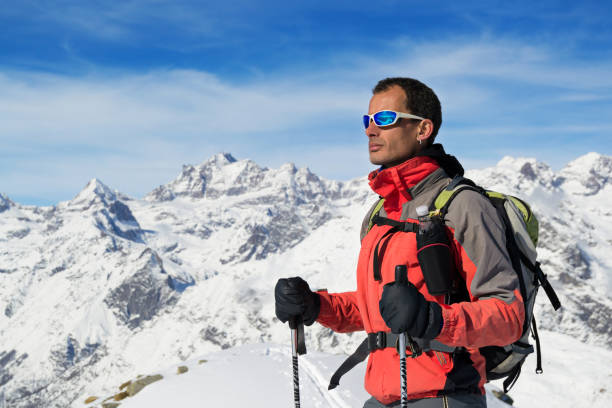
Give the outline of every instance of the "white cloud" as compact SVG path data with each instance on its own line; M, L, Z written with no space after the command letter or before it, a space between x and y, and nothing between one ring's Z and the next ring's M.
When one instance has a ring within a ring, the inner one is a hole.
M348 54L335 56L334 67L303 67L301 72L289 72L237 82L197 70L157 70L144 73L110 72L74 77L33 72L0 72L0 141L5 147L5 162L0 169L0 185L8 195L46 188L78 174L85 174L87 179L96 176L126 193L138 195L173 177L185 162L199 162L217 151L231 151L239 157L251 157L266 164L292 161L309 167L325 177L351 178L364 175L365 164L360 116L367 106L371 88L381 77L399 75L421 78L438 92L442 101L445 120L440 139L471 152L486 148L482 142L483 135L513 135L489 143L503 149L521 148L530 138L547 136L554 145L555 134L611 132L612 120L580 104L598 102L600 111L609 108L612 62L604 60L589 65L562 58L547 47L485 38L478 40L409 45L400 41L390 57L384 59ZM598 143L602 135L581 148L610 153L610 142ZM20 151L33 151L26 161ZM75 191L84 183L74 180ZM491 165L500 158L491 157Z
M86 138L91 135L93 144L99 142L93 137L104 136L107 141L123 140L127 133L137 139L158 135L166 136L170 133L180 133L188 136L258 132L278 131L295 126L323 113L331 107L335 112L357 109L356 99L349 93L336 93L331 89L315 85L305 87L301 84L293 84L286 80L252 85L234 85L224 82L205 72L176 70L151 72L143 75L128 74L111 78L101 77L70 78L40 74L0 75L0 86L4 90L0 105L5 134L37 138L53 133L58 141Z

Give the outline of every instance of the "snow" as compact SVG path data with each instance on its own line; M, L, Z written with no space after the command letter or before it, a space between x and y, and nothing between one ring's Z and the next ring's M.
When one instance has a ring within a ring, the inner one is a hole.
M108 308L104 307L102 296L97 296L99 297L95 300L84 309L81 318L77 320L75 326L71 331L74 335L75 339L81 344L102 344L106 339L114 337L114 326L112 325L113 319L111 314Z
M276 344L252 344L206 355L180 364L189 370L181 375L175 367L159 371L163 379L150 385L134 396L121 400L121 408L210 407L229 407L248 406L254 408L268 408L293 406L294 397L293 384L293 370L290 347ZM310 351L298 358L301 408L341 408L360 407L370 397L363 388L363 378L366 363L360 364L342 378L340 386L328 392L328 384L332 374L340 365L346 356ZM488 408L506 408L510 407L487 392ZM73 408L91 406L95 404L84 404L84 400L89 396L83 395ZM99 400L104 400L112 395L99 396Z
M149 386L139 393L122 401L121 408L157 408L176 406L183 408L209 406L233 407L246 405L253 408L287 407L293 405L293 389L291 351L289 346L269 343L246 345L208 354L180 363L189 369L185 374L177 374L177 367L170 367L149 374L161 374L164 379ZM513 406L523 408L560 407L577 407L606 408L612 405L612 397L608 390L612 377L612 366L601 363L612 361L612 351L586 345L567 336L543 330L540 334L545 349L544 374L535 374L535 358L531 357L527 360L520 378L509 394L514 400ZM316 407L345 408L362 406L369 396L363 388L365 362L360 364L342 378L340 386L331 391L327 390L329 378L347 356L318 352L309 350L307 354L299 357L299 373L301 406L305 408ZM495 397L491 390L501 390L502 386L501 381L486 385L488 408L508 408L509 406ZM88 395L83 394L72 407L86 407L83 402ZM111 395L97 395L101 400Z
M29 406L68 407L76 396L111 392L126 379L191 363L194 369L179 377L183 382L207 366L194 364L202 356L230 358L246 352L252 368L286 358L287 329L274 318L273 285L279 277L303 276L313 289L326 288L331 292L354 290L360 226L364 214L376 199L364 178L348 182L328 181L289 163L278 169L266 169L249 160L239 160L222 153L196 166L186 166L177 179L155 190L144 199L131 199L93 179L73 200L50 207L23 206L0 194L0 380L11 378L0 386L0 408ZM594 153L577 159L558 172L532 158L505 158L496 167L469 171L467 176L488 188L517 195L531 204L540 222L539 260L564 304L560 312L553 312L544 294L539 295L535 313L543 332L545 374L528 381L534 368L527 368L512 394L518 407L546 406L549 399L559 406L612 406L609 365L612 342L612 260L609 255L612 244L612 194L610 157ZM313 324L306 333L309 350L303 365L305 372L319 372L326 380L342 359L360 343L364 334L338 334ZM348 406L362 406L363 376L358 374L353 385L338 394ZM304 395L318 395L320 406L334 406L317 382L304 373ZM281 370L291 404L291 382L284 377L291 367L283 361ZM123 319L129 308L136 323L130 328ZM276 350L267 357L252 346ZM14 399L25 391L34 393L16 403ZM111 211L121 207L120 202L133 214L133 222L126 211ZM151 385L151 390L164 386L162 382ZM166 282L181 282L173 289ZM277 375L272 367L265 376ZM534 355L526 363L534 365ZM263 383L252 388L264 389Z
M607 408L612 407L612 351L604 348L587 345L580 341L569 336L549 331L539 330L541 340L543 357L543 374L535 374L536 360L535 355L528 356L519 379L509 394L514 400L514 406L522 408L562 407L574 407ZM502 388L501 381L494 383Z
M272 407L287 406L293 402L292 367L290 347L260 344L244 346L204 356L205 363L199 364L196 359L183 364L190 368L186 374L176 375L176 368L161 372L165 379L152 385L121 405L126 408L174 406L229 406ZM359 391L360 387L351 387L360 382L357 371L346 378L347 388L342 392L327 392L326 373L340 361L341 357L312 352L299 358L300 372L300 388L303 407L345 407L358 406L365 398L365 391Z
M69 206L74 206L85 205L88 207L96 200L104 200L108 202L111 201L116 200L117 196L111 189L98 179L95 178L90 180L84 189L71 200L65 203Z

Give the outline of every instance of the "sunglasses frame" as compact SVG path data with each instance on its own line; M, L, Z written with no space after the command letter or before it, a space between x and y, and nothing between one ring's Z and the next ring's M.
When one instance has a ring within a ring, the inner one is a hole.
M390 126L396 123L400 117L401 118L413 119L422 120L426 119L416 115L407 113L390 110L382 110L371 114L367 114L363 115L364 123L365 128L367 129L372 121L374 122L376 126L381 127L385 127ZM394 120L390 124L381 125L377 124L373 116L383 112L392 112L396 115ZM365 119L369 118L366 126Z

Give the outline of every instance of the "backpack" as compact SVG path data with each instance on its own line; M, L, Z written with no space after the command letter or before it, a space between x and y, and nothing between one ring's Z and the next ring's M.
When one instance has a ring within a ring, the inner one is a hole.
M543 288L555 311L561 307L560 301L536 259L537 255L536 248L538 240L538 220L527 203L517 197L483 189L470 180L461 176L455 176L449 185L439 193L430 206L429 216L444 218L453 199L463 190L475 191L486 196L496 210L506 229L506 245L514 270L517 274L522 298L524 302L525 318L521 338L511 344L502 347L498 346L481 347L479 351L485 359L487 381L506 378L503 384L505 393L511 388L518 378L525 358L534 351L534 347L530 344L529 337L530 332L535 341L537 356L536 374L542 373L540 342L533 310L539 287ZM380 199L370 214L367 231L371 229L379 212L383 205L384 199Z

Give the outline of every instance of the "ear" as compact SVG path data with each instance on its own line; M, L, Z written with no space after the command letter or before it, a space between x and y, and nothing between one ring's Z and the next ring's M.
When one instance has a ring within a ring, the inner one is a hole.
M420 122L417 128L417 140L419 140L423 142L427 142L431 135L432 135L434 127L433 122L429 119L424 119L424 120Z

